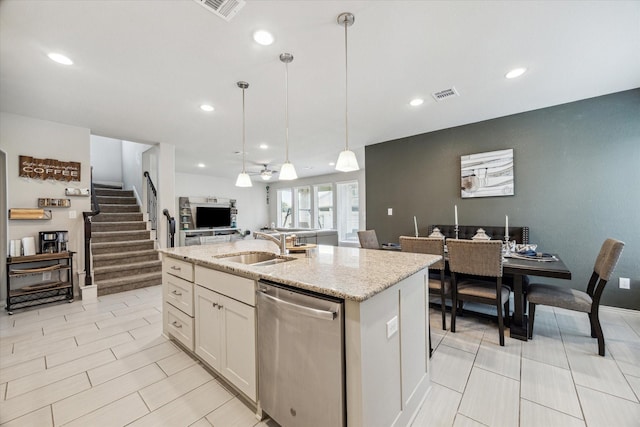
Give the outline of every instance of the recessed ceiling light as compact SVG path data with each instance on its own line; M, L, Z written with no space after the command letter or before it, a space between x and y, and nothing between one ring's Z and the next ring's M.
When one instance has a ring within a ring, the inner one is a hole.
M264 30L260 30L255 32L254 31L253 38L258 44L265 46L271 45L274 42L274 38L272 34Z
M210 112L214 111L214 107L210 105L206 104L203 104L200 106L201 110L202 110L206 112Z
M52 52L48 54L48 57L52 60L60 64L67 65L72 65L73 61L69 58L61 54Z
M330 162L329 165L331 166L335 166L335 162Z
M205 166L206 165L202 163L199 163L196 165L200 168L204 168Z
M265 143L263 143L259 145L259 148L264 150L265 149L269 148L267 147L269 146Z
M524 74L527 70L526 68L517 68L508 72L505 76L507 79L511 79L516 78Z
M415 98L410 101L409 104L414 107L422 105L424 102L424 100L420 98Z

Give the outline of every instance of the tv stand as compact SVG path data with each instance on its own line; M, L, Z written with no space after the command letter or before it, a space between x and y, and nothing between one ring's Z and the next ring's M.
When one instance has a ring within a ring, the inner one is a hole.
M230 209L230 229L235 229L236 223L236 219L238 212L235 199L230 199L214 197L179 197L178 205L179 219L179 230L188 232L202 230L213 230L211 229L196 228L197 224L197 220L194 216L198 206L227 207ZM222 226L214 229L217 230L223 230ZM184 244L180 243L182 247Z
M187 246L211 243L229 241L231 235L238 234L238 228L234 227L227 228L205 228L189 230L179 230L179 246Z

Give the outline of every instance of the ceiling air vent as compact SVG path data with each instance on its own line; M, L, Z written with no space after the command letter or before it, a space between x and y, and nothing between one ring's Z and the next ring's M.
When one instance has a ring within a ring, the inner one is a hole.
M452 97L459 96L459 94L455 88L456 87L451 87L451 88L436 92L432 93L432 95L437 102L442 101L448 98Z
M245 0L193 0L208 10L226 21L230 21L245 4Z

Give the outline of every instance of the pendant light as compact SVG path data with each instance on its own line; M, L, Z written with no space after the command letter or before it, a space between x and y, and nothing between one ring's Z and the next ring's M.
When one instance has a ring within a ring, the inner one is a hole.
M342 172L347 172L360 170L354 151L349 150L348 139L348 72L347 27L353 25L355 18L353 14L348 12L340 14L337 18L338 25L344 25L345 37L345 150L341 152L337 161L335 169Z
M237 82L237 86L242 89L242 109L243 113L242 120L242 155L243 165L242 172L238 176L235 185L238 187L252 187L252 182L249 176L246 172L245 165L245 154L246 156L245 147L245 90L249 87L249 83L242 81Z
M285 113L286 135L286 145L285 143L286 151L285 162L282 166L279 175L279 180L293 180L297 179L297 174L295 168L292 163L291 164L288 157L289 151L289 123L288 100L288 64L292 62L294 58L292 54L288 53L282 53L279 57L281 62L285 63Z

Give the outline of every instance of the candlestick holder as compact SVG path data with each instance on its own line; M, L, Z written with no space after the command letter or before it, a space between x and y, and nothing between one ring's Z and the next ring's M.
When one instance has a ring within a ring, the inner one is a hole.
M509 238L510 237L509 235L505 235L504 237L504 241L505 251L504 250L505 255L509 255L511 254Z
M458 239L459 237L459 227L457 224L454 226L455 234L455 238Z

